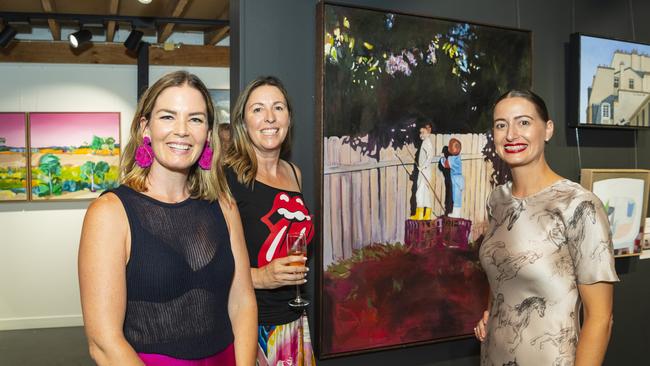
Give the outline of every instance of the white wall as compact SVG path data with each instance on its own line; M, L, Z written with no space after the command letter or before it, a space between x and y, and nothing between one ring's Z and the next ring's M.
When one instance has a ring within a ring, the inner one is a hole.
M69 202L0 203L0 330L82 325L76 262L79 237L83 218L88 202ZM125 65L18 64L14 63L0 63L0 111L14 112L101 111L116 111L121 113L121 143L125 145L136 102L137 71L135 66ZM205 68L193 67L185 69L198 75L209 88L229 88L229 70L225 68ZM150 72L151 83L164 74L181 67L151 67Z

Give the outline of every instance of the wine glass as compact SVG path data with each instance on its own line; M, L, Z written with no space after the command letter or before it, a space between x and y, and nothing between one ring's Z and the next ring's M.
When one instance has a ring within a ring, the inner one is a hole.
M306 257L306 239L304 234L292 233L288 233L285 239L287 247L287 256L297 256ZM300 294L300 285L296 285L296 297L289 302L290 307L304 307L310 304L310 302L302 298ZM289 266L303 266L304 264L301 260L296 262L291 262Z

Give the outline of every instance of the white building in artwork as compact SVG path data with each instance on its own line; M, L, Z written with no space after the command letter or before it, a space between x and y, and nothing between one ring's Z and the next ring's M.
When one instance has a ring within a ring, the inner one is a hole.
M641 54L633 50L632 52L618 51L614 52L610 66L598 66L594 75L591 86L588 90L587 123L596 124L641 126L650 126L650 55Z

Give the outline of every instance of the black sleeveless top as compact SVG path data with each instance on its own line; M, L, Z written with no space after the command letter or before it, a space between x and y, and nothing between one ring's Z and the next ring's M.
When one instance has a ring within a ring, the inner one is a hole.
M287 249L283 243L287 233L305 233L308 245L314 235L313 220L310 216L301 193L281 190L256 181L249 187L238 182L236 175L231 169L227 169L227 180L232 193L237 202L243 226L251 267L260 268L266 265L273 259L287 256ZM258 308L258 325L279 325L291 322L299 318L302 311L291 308L287 303L296 296L295 286L286 286L274 289L255 289ZM294 169L294 175L297 181L297 176Z
M127 213L131 234L131 245L130 258L126 268L127 304L123 331L127 340L137 352L161 354L182 359L200 359L216 354L231 344L234 338L227 308L229 291L234 274L234 260L231 249L228 229L219 204L191 198L176 204L163 203L123 185L111 191L119 197Z

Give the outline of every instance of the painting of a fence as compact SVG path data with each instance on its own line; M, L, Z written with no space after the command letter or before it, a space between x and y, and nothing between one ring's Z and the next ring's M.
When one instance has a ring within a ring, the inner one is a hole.
M491 126L491 104L500 94L513 87L530 87L531 63L531 32L398 13L322 3L319 7L319 57L321 61L318 78L320 136L319 163L322 172L318 190L322 201L318 211L322 244L319 251L318 318L317 330L319 358L323 358L437 341L470 335L474 324L486 306L488 287L478 261L478 250L487 221L485 203L492 188L506 176L494 152L488 132Z
M0 113L0 201L24 201L28 199L28 192L27 188L28 184L28 164L26 146L27 146L26 135L26 124L27 122L25 113Z
M29 114L30 163L31 167L31 200L59 200L90 199L96 197L104 190L117 187L119 175L120 139L120 114L115 112L87 113L80 112L62 113L38 113Z

